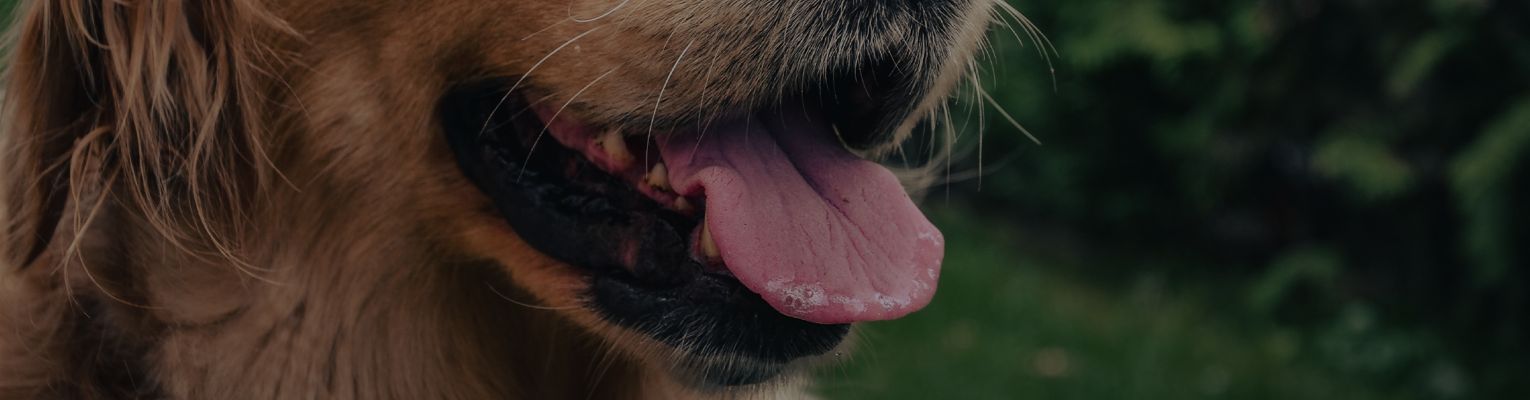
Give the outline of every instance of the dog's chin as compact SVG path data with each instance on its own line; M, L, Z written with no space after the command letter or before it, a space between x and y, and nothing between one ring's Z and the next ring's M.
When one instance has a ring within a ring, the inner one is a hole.
M719 388L761 383L786 374L805 361L834 350L844 339L851 326L847 324L822 325L788 317L772 309L756 294L747 290L734 279L717 274L703 273L686 284L671 288L657 287L619 276L597 275L593 277L589 293L591 306L598 315L610 322L639 332L660 343L670 351L660 358L682 381L701 388Z

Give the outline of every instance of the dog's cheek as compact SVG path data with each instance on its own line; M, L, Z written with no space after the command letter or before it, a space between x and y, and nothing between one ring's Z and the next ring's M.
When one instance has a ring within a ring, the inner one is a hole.
M513 283L535 296L544 306L560 309L584 308L582 293L587 290L588 282L574 268L540 253L525 242L500 219L491 214L472 216L463 216L459 221L459 243L470 258L488 258L506 270Z
M590 332L601 337L629 356L656 362L664 347L643 335L610 323L588 306L586 298L590 289L589 280L574 267L553 259L537 251L524 241L499 218L491 215L462 215L457 217L460 235L459 246L472 257L489 258L506 270L513 284L535 297L543 306L556 312Z

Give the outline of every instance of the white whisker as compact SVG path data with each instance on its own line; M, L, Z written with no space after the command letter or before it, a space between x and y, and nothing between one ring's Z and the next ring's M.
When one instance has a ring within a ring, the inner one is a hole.
M525 36L520 39L521 41L525 41L535 36L551 29L568 21L569 20L559 20L543 28L533 32Z
M981 103L974 101L972 106L977 112L978 130L977 160L977 191L982 192L982 181L984 165L984 148L986 132L986 116L984 112L984 108ZM971 70L970 81L975 93L981 91L982 82L980 76L980 71L975 61L968 64ZM978 96L974 93L974 100Z
M484 123L477 136L482 136L487 130L494 116L514 92L529 76L533 72L554 55L574 42L600 28L596 27L577 35L566 41L545 55L520 77L497 103L486 118Z
M696 42L692 39L681 52L672 66L661 87L657 97L647 132L647 138L644 145L644 161L647 165L649 154L649 146L651 145L653 132L656 122L658 112L662 103L665 92L675 72L681 64L685 56Z
M486 283L486 285L492 293L504 300L517 305L532 309L540 310L555 311L579 309L579 306L550 307L531 304L516 300L505 295L500 292L491 284Z
M570 2L569 20L579 23L587 23L596 21L604 18L616 12L629 3L632 0L622 0L621 2L610 9L599 15L588 19L582 19L573 16L572 7L574 3Z
M972 169L954 172L945 179L934 182L932 185L948 185L974 179L980 179L985 176L994 174L1010 166L1019 159L1022 153L1015 151L1008 155L999 159L993 166L980 173Z
M1038 146L1043 144L1032 133L1011 116L1000 104L985 91L980 88L975 88L980 96L984 98L1002 116L1015 128L1024 134Z
M942 110L943 116L945 120L944 138L945 138L943 149L944 153L945 173L946 180L950 180L953 160L952 153L955 140L955 128L953 123L949 105L943 103ZM949 204L951 189L950 184L945 186L945 199Z
M533 153L539 143L548 131L551 124L570 105L583 93L598 82L616 71L617 67L612 69L594 79L574 94L549 118L528 149L525 161L517 176L517 183L522 178L529 163Z
M1033 42L1037 44L1037 53L1047 62L1052 79L1054 91L1057 91L1056 69L1051 57L1055 56L1060 56L1055 46L1040 30L1031 20L1005 1L1003 0L995 0L995 5L1006 14L1012 18L1021 25Z
M712 94L712 82L716 75L718 62L723 58L722 53L715 53L707 68L707 72L702 80L703 84L699 97L698 117L701 123L701 131L705 133L716 118L716 112L712 112L710 104L712 104L709 98Z

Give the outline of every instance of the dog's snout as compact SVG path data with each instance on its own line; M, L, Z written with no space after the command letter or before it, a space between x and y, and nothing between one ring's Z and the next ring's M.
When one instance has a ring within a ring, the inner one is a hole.
M886 2L904 4L915 6L944 5L961 3L961 0L886 0L881 0Z
M966 6L970 4L972 0L850 0L865 6L870 6L889 7L889 11L894 12L910 12L921 13L933 10L948 10Z

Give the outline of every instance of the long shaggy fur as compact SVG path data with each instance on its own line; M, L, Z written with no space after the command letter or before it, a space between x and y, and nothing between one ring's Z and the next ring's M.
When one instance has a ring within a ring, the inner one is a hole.
M4 228L0 233L0 263L18 270L4 277L6 303L17 306L0 308L0 324L17 337L0 339L1 394L67 385L83 397L136 394L136 389L112 389L142 372L126 371L108 376L84 373L78 383L58 379L88 370L98 360L53 358L80 336L116 344L130 339L116 337L70 314L100 307L100 300L72 297L66 281L36 288L17 276L49 275L64 276L75 270L86 273L85 232L108 202L140 211L137 215L171 244L192 251L190 237L228 256L224 238L242 231L242 185L258 186L265 179L247 164L261 149L260 101L253 96L259 31L270 28L275 20L251 1L169 2L130 4L115 2L33 2L24 9L8 49L12 60L6 72L6 125L0 148L6 174L0 174ZM106 353L137 352L138 344L125 344Z

